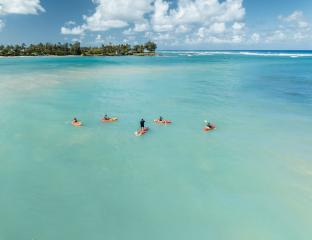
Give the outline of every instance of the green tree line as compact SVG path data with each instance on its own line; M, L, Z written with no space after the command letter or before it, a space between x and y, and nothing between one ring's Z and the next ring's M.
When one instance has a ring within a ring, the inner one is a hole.
M128 44L112 44L104 45L104 44L99 47L81 47L80 42L70 43L60 43L56 44L46 43L32 44L28 45L24 44L18 45L0 45L0 56L46 56L50 55L61 56L73 55L92 56L114 56L137 55L154 55L157 47L156 43L150 41L144 44L132 46Z

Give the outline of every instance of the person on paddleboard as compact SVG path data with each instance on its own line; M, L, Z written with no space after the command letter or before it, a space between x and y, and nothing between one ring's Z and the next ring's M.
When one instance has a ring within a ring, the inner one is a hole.
M140 122L140 126L142 131L144 130L145 126L145 120L142 118Z
M104 116L104 120L110 120L110 119L106 113Z
M81 121L77 121L79 120L75 117L72 121L71 124L75 126L82 126L82 122Z
M210 129L214 129L215 127L215 125L207 121L206 122L206 128Z
M160 116L159 119L160 123L163 119L162 116Z

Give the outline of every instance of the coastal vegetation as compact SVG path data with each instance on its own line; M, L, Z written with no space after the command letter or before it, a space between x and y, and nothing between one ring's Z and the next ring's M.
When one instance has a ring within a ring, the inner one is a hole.
M129 55L144 56L154 56L157 46L155 42L149 41L147 43L139 45L132 46L128 44L115 44L102 45L98 47L82 47L79 42L71 43L60 43L56 44L46 43L32 44L28 45L24 44L18 45L0 45L0 56L67 56L71 55L88 56L125 56Z

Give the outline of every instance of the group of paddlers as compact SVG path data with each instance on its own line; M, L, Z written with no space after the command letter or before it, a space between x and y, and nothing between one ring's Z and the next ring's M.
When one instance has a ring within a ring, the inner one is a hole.
M140 121L140 129L138 129L135 133L136 136L140 136L145 134L150 129L147 127L145 127L145 123L146 121L142 118ZM160 116L159 118L154 120L155 123L160 124L171 124L172 122L171 120L167 120ZM118 120L118 118L116 117L108 117L108 115L106 113L103 118L100 120L103 122L114 122ZM215 129L216 127L215 125L207 121L205 121L205 125L203 129L205 131L207 131ZM71 122L73 126L77 126L78 127L83 126L82 122L80 121L75 117Z

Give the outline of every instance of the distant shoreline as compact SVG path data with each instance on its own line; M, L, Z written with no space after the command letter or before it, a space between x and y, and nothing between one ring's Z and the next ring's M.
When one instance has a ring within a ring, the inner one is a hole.
M138 56L155 56L157 45L153 42L149 41L144 44L139 44L132 46L128 44L113 44L103 45L96 47L81 47L79 42L71 43L59 43L55 44L49 43L44 43L25 45L27 44L17 45L0 45L0 56L5 57L14 57L19 56L23 57L34 56L85 56Z
M138 54L118 55L20 55L16 56L12 55L6 56L0 55L0 58L26 58L43 57L129 57L133 56L135 57L139 56L140 57L152 56L156 56L160 55L156 52L152 53Z

